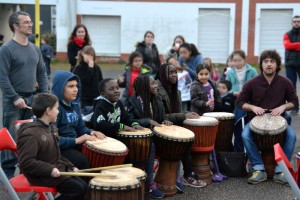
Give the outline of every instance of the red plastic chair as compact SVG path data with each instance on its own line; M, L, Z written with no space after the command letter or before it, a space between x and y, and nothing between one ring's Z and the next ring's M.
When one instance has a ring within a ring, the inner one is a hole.
M300 190L295 180L296 176L295 178L296 173L294 171L292 166L282 149L279 143L278 143L274 145L274 149L275 159L278 165L281 169L284 174L286 179L291 187L292 190L296 196L296 199L300 199Z
M2 167L0 167L0 176L4 183L8 192L12 199L19 199L18 194L17 196L16 192L29 192L33 191L37 193L38 195L38 200L54 199L53 194L56 194L57 192L56 188L49 187L33 186L27 181L26 177L22 174L19 175L14 177L9 180L7 178L4 172L3 171ZM5 150L10 150L14 152L17 156L17 149L16 144L12 138L10 134L6 128L2 128L0 131L0 151Z
M14 123L15 129L16 131L14 132L17 132L21 125L21 124L26 123L33 122L33 119L27 119L23 120L16 120Z

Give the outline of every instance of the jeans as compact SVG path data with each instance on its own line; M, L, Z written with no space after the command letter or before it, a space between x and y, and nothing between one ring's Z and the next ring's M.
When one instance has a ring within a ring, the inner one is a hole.
M152 141L151 143L151 146L148 158L146 162L146 169L145 169L147 176L147 182L149 186L154 180L153 173L154 162L155 156L155 145Z
M80 178L78 177L71 177L69 178L68 178L61 183L56 186L58 192L62 195L55 199L57 200L80 200L84 199L86 193L88 188L88 184Z
M300 68L296 66L292 67L293 66L286 66L286 74L287 78L291 81L296 91L297 76L298 76L300 80ZM299 107L295 108L294 110L298 111L299 109Z
M17 120L28 119L32 117L32 113L31 110L27 109L20 109L15 106L13 100L10 98L3 96L3 127L6 127L8 130L13 139L16 141L16 134L15 130L14 123ZM2 151L1 154L1 164L4 172L9 179L13 177L16 168L17 162L18 164L17 158L13 152L11 151ZM32 102L33 96L29 96L29 97L24 98L25 101L28 106L31 106Z
M246 152L254 170L254 171L261 170L265 170L263 161L256 145L253 137L248 123L244 128L243 132L242 133L242 137L246 151ZM288 124L286 131L285 143L283 147L283 150L289 160L290 160L294 150L294 148L296 141L296 134ZM275 173L277 173L281 172L281 169L277 166L276 165Z
M183 101L182 104L182 112L185 112L190 111L191 103L191 101Z

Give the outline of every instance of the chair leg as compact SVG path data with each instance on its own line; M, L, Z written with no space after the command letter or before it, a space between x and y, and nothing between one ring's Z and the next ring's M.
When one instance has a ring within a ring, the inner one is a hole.
M296 199L300 199L300 190L294 178L291 174L290 172L284 163L284 161L280 161L279 163L278 161L278 164L284 174L286 178L286 179L291 187L292 190L296 196Z
M9 195L11 198L12 199L16 200L20 200L20 199L10 183L5 174L2 168L0 166L0 175L1 179L3 182L5 186L8 191Z

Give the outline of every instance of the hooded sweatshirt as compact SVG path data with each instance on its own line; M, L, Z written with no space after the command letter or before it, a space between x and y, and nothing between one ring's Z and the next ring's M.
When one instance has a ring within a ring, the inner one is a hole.
M59 113L57 119L57 124L58 131L60 138L59 142L61 150L72 148L76 146L75 139L85 134L89 134L92 130L86 127L85 123L82 119L80 108L80 82L78 77L72 73L67 71L57 70L54 74L53 80L52 93L58 97L59 101ZM63 99L63 94L64 88L68 81L75 78L78 83L78 91L76 99L70 103L66 103Z
M109 100L102 96L99 96L96 100L94 106L94 112L91 119L92 126L95 130L100 131L106 135L110 137L116 138L118 132L124 128L124 124L129 125L128 121L127 112L126 112L122 103L120 100L114 103L110 102Z
M57 128L53 125L48 125L38 119L36 122L22 124L17 134L17 144L19 157L20 169L25 176L28 180L30 184L50 187L54 187L68 178L62 176L57 178L51 177L51 175L53 168L58 168L59 171L72 171L72 168L75 167L70 161L65 158L61 156L58 141L58 137Z

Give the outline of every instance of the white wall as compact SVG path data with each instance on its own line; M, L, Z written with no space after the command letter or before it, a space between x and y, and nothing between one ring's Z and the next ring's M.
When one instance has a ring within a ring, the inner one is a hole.
M261 52L260 51L260 35L261 37L260 30L261 32L260 28L261 24L260 25L261 11L263 9L270 9L274 10L289 9L293 10L293 13L291 17L295 15L299 15L300 11L300 4L298 3L283 3L285 4L279 3L258 3L256 7L256 16L255 31L254 50L254 54L255 56L259 56ZM278 42L282 43L277 49L277 50L281 55L282 58L284 58L283 36L283 34L284 34L283 32L282 36ZM286 32L290 30L292 27L292 23L291 19L288 23L290 24L290 28L285 30L287 31ZM284 59L281 60L284 61Z
M13 4L28 4L30 5L35 4L35 0L0 0L0 3ZM56 3L60 0L40 0L40 5L56 5ZM62 0L64 1L66 0Z
M171 45L175 36L179 34L183 35L188 42L198 44L198 20L199 8L215 8L232 7L234 4L229 4L189 3L166 3L144 2L120 2L98 1L84 1L78 0L72 4L77 8L77 14L82 15L121 16L121 53L130 53L135 49L135 45L138 41L142 41L144 33L148 30L154 31L155 37L155 41L161 54L164 53ZM57 29L58 45L57 50L60 52L66 52L66 47L67 39L72 30L69 25L76 25L72 22L75 17L70 17L69 10L66 3L59 1L57 7ZM233 38L230 39L234 42ZM60 8L62 6L65 8Z

